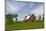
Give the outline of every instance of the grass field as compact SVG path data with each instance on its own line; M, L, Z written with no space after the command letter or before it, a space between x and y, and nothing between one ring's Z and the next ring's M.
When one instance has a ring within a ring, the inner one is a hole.
M40 22L34 22L30 23L32 22L24 23L23 22L21 23L10 24L6 25L6 30L18 30L22 29L20 30L29 29L39 29L44 28L44 22L42 21L38 21Z

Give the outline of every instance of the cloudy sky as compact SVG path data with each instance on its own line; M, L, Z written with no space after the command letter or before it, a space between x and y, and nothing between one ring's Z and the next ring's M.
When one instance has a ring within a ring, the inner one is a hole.
M27 16L29 14L33 14L33 12L36 16L41 15L42 17L43 13L43 3L41 2L26 2L20 1L22 2L18 1L10 0L6 0L6 14L8 14L13 13L18 14L18 20L23 20L25 16Z

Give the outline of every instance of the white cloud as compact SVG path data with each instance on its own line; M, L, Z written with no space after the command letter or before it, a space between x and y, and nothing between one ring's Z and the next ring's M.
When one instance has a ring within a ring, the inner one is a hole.
M6 1L6 13L11 13L12 12L13 13L14 12L14 13L19 10L16 5L14 6L14 5L11 4L9 1ZM16 7L15 6L16 6Z
M38 20L38 16L41 15L41 20L43 17L43 5L40 6L40 7L31 11L30 13L35 15Z
M40 8L35 9L30 12L32 14L33 12L36 16L44 14L43 13L43 6L38 7Z
M11 1L6 1L6 14L11 13L15 13L22 9L24 6L28 5L28 3L26 2L19 2L15 1L17 2ZM34 4L29 4L31 6Z

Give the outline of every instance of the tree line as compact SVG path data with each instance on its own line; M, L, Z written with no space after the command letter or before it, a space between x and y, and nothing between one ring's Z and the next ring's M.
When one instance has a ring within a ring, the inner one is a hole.
M18 15L17 14L7 14L7 15L5 15L5 20L6 22L5 22L6 24L13 24L14 22L13 19L15 17L16 20L15 22L19 19L17 19ZM29 18L28 20L25 20L27 22L29 20L30 23L30 20L34 21L35 20L35 17L33 13L32 16L31 16L32 18L31 19ZM41 16L39 15L39 21L41 19ZM43 18L44 19L44 17ZM32 18L34 18L32 19ZM32 16L33 16L33 17ZM29 19L30 19L30 20Z
M17 16L19 15L15 14L8 14L6 15L5 16L5 20L6 22L4 23L10 24L14 23L13 19L15 16L17 22Z

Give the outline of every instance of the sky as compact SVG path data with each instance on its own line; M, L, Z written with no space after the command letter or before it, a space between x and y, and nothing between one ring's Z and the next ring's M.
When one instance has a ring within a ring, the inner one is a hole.
M14 13L18 15L17 19L18 17L18 20L24 20L25 16L30 15L28 14L33 14L34 12L35 16L39 16L39 15L43 16L43 2L27 2L23 1L25 2L21 1L17 1L11 0L6 0L6 11L5 9L7 15L8 14L14 14Z

